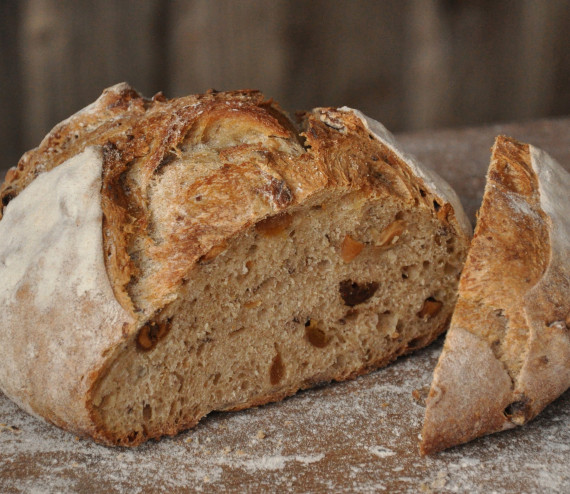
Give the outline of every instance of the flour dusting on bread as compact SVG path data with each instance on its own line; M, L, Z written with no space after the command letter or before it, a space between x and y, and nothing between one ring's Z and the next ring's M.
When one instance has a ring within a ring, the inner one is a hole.
M55 292L61 290L68 291L70 296L81 297L88 292L95 293L110 286L100 285L100 277L96 273L106 273L101 248L101 212L100 195L102 168L102 158L100 149L89 148L50 172L40 174L23 193L9 203L0 226L0 261L1 271L0 298L4 303L15 302L17 292L31 277L36 282L29 288L34 291L34 303L40 311L46 311L52 306ZM64 265L73 263L73 270L65 269Z
M570 197L567 192L570 186L570 175L544 151L500 135L496 140L487 177L485 192L474 236L459 286L459 297L443 351L435 371L427 406L420 451L426 454L469 441L480 436L524 424L533 418L570 386L570 335L566 321L570 310Z

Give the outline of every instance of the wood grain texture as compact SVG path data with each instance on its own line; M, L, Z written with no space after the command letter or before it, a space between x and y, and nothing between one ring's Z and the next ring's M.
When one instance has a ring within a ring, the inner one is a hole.
M158 91L153 76L158 57L159 46L153 41L161 6L159 1L152 0L143 2L128 0L123 2L88 0L79 3L72 0L25 0L21 5L20 59L22 76L22 96L19 106L22 113L22 137L25 147L35 147L52 126L96 99L103 89L122 79L130 79L133 85L150 94Z
M21 134L22 128L23 114L19 105L22 99L20 62L19 55L19 33L20 27L17 22L6 22L6 20L19 18L20 6L17 0L7 0L0 3L0 44L2 56L0 56L0 107L4 113L0 119L0 144L3 150L0 160L0 171L16 164L23 151L24 141Z
M529 424L518 429L486 437L428 458L419 458L417 444L424 413L424 401L442 343L432 346L379 371L350 382L335 384L300 393L282 402L240 412L213 414L191 431L170 439L148 443L136 449L107 448L82 440L33 418L21 411L4 396L0 394L0 492L12 493L36 491L125 493L138 492L427 492L483 492L514 493L569 492L570 480L567 466L570 447L570 395L566 393ZM570 118L451 131L423 132L399 136L400 144L441 174L455 187L472 218L481 196L494 136L503 133L542 147L570 171Z
M570 0L493 2L489 0L462 2L450 0L355 0L343 2L292 0L261 1L201 0L86 0L78 3L71 0L8 0L1 5L2 55L0 85L4 117L0 126L0 170L15 165L18 157L39 142L52 126L95 99L105 87L125 80L149 97L161 89L170 97L218 89L259 88L291 112L318 106L349 105L360 109L395 131L434 128L570 114L570 6Z

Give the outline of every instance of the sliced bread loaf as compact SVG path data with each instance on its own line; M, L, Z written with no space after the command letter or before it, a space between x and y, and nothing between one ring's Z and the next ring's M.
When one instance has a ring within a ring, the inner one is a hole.
M470 239L470 226L453 191L442 180L400 152L385 128L355 110L321 108L303 114L298 129L278 107L255 91L217 93L167 100L161 94L148 101L123 83L106 90L96 102L53 129L38 148L26 154L1 187L0 232L0 388L28 411L60 426L108 444L132 445L191 427L212 410L235 410L279 399L320 382L347 379L379 367L432 341L446 328L456 301L458 280Z
M493 148L486 186L474 236L459 286L459 299L429 393L420 451L426 455L468 441L477 437L521 425L529 421L570 386L570 198L570 175L545 152L507 137L498 137Z

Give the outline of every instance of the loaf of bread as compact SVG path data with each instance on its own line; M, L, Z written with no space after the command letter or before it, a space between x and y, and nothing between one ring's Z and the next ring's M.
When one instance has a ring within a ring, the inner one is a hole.
M0 388L22 408L54 424L103 443L130 446L191 427L212 410L236 410L277 400L318 383L351 378L379 367L434 340L447 327L457 296L457 286L470 238L470 226L455 194L441 179L403 154L383 126L351 108L318 108L301 115L297 126L275 104L254 91L216 93L167 100L160 94L147 100L124 83L106 90L96 102L55 127L37 148L25 154L0 188Z
M433 380L428 398L420 452L427 454L469 441L477 437L521 425L529 421L570 386L570 195L570 174L543 151L510 138L498 137L493 148L484 196L473 240L459 285L459 298Z

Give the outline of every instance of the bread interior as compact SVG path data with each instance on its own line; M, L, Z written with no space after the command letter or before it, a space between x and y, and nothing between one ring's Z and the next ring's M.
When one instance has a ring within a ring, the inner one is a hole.
M314 198L295 210L267 219L234 238L221 252L206 256L191 273L180 296L147 324L117 357L93 390L95 420L113 433L112 441L118 444L135 445L150 437L172 434L196 424L201 417L214 410L233 410L277 400L323 381L346 379L386 364L402 354L426 345L444 330L456 301L455 293L463 255L452 232L443 228L431 209L414 207L394 197L378 197L345 191Z

